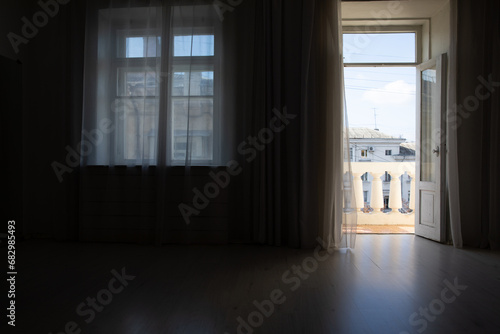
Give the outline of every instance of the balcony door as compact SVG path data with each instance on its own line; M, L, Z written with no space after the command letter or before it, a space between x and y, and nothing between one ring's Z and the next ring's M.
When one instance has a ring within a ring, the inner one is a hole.
M445 202L445 188L446 126L445 122L446 108L446 55L442 55L436 58L426 62L417 67L417 138L416 163L415 234L430 239L443 243L446 239Z

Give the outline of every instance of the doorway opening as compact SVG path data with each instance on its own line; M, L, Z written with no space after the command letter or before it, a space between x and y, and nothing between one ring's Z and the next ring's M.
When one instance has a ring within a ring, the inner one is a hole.
M400 27L367 33L367 27L344 27L344 50L346 103L349 121L350 157L353 172L358 214L358 233L387 234L413 234L415 230L415 195L416 145L416 112L417 72L416 67L420 60L418 43L420 39L419 27Z

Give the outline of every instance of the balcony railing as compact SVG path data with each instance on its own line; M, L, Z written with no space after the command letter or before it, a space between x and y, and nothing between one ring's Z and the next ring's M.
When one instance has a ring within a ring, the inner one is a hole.
M352 166L353 184L356 202L355 206L358 213L358 225L414 225L415 197L415 162L355 162L351 164ZM371 185L371 197L365 203L363 183L368 181L363 181L362 176L366 173L370 174L372 178ZM409 202L403 199L408 197L408 192L403 197L402 188L409 188ZM384 201L384 187L389 196L388 203ZM390 181L384 182L383 178L387 172L390 176ZM405 186L401 184L406 181L411 184Z

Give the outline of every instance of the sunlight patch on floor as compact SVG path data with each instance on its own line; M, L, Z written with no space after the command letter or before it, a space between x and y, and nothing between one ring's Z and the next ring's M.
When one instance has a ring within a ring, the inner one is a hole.
M415 229L414 225L357 225L357 234L415 234Z

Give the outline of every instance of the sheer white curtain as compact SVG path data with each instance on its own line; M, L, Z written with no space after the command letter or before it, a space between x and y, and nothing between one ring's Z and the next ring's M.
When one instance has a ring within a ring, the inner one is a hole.
M214 8L208 2L192 1L149 1L147 7L144 1L112 1L91 2L88 18L85 69L85 100L83 120L83 138L93 146L82 147L83 165L125 166L176 165L184 166L197 165L218 165L220 158L220 139L218 132L220 117L220 102L218 98L219 80L220 21Z
M159 128L160 94L162 75L162 23L163 17L162 8L158 6L138 7L129 7L123 1L111 1L108 3L95 1L89 8L87 30L85 67L85 82L82 143L85 139L94 145L88 149L88 154L83 154L86 148L82 148L83 165L96 165L113 166L117 165L138 166L156 164L157 137Z
M353 182L350 161L347 110L344 104L344 74L343 62L341 6L340 0L330 1L326 9L327 29L324 41L328 56L326 60L326 69L327 77L326 86L329 92L326 103L326 113L325 162L325 166L321 200L323 204L323 213L320 224L320 236L325 248L354 248L355 244L357 217L354 207L355 203Z
M108 229L119 238L135 239L132 231L136 231L143 239L155 239L158 244L164 242L166 234L172 229L185 240L189 240L190 225L184 222L178 207L180 203L193 204L193 180L191 167L197 166L212 167L220 165L222 155L230 149L230 141L221 137L221 72L222 47L221 20L211 1L197 0L88 0L87 5L84 81L84 95L82 143L79 147L84 174L90 174L89 180L97 183L98 190L92 189L82 198L83 215L95 215L105 220L111 216L117 221ZM93 210L86 210L96 191L100 199L90 205Z

